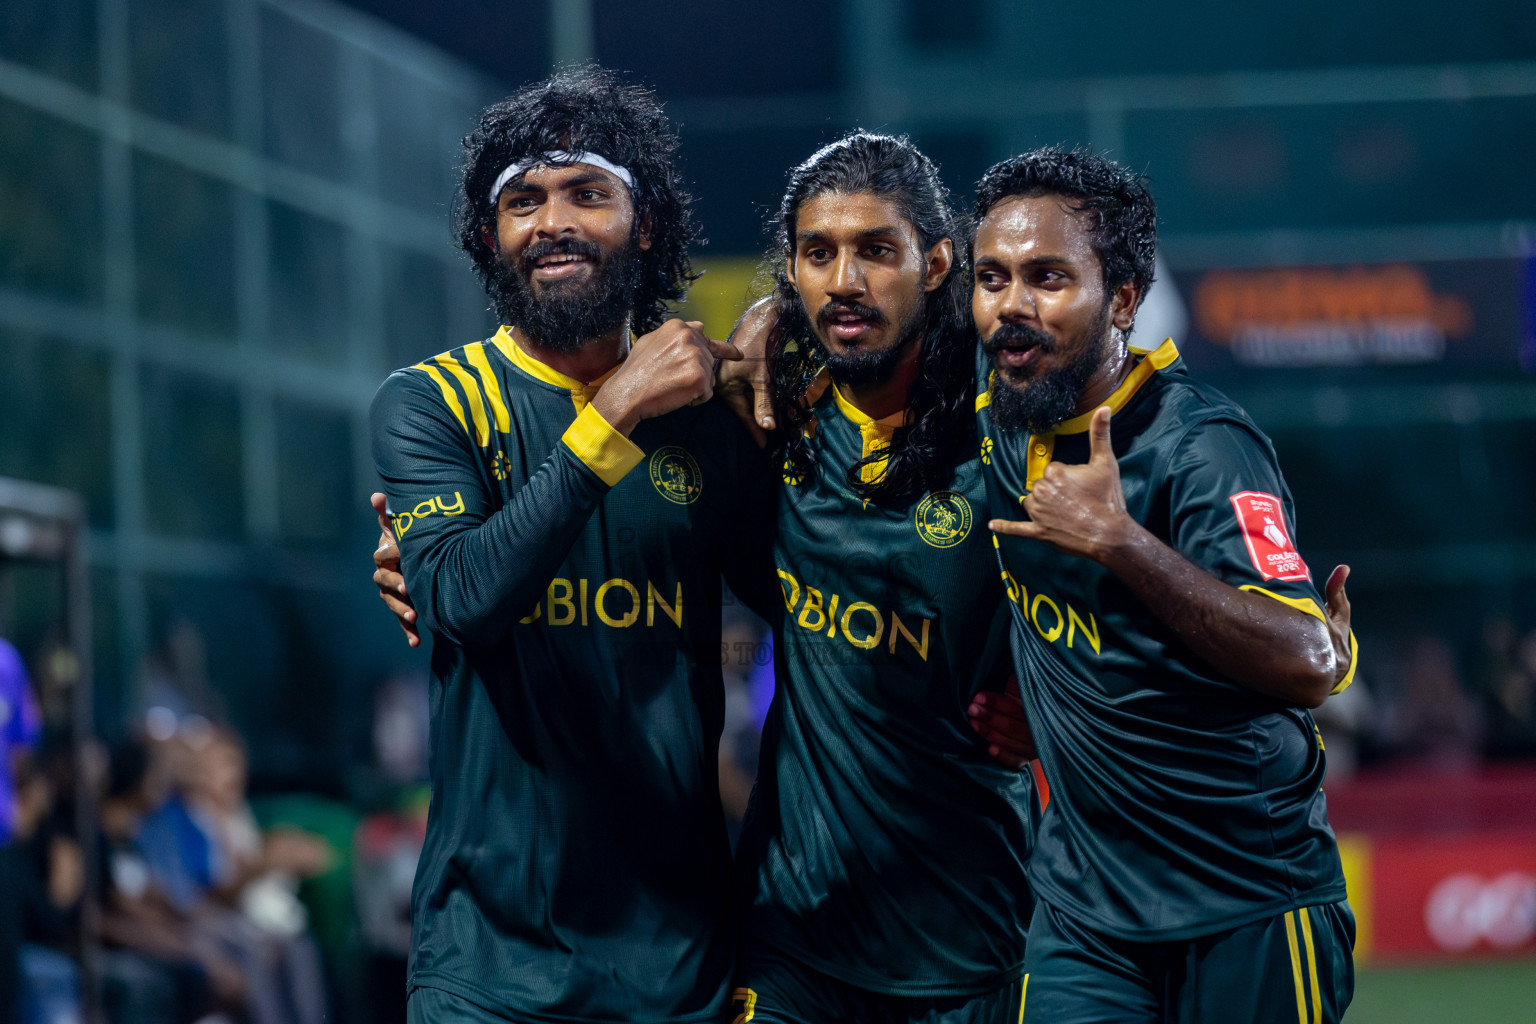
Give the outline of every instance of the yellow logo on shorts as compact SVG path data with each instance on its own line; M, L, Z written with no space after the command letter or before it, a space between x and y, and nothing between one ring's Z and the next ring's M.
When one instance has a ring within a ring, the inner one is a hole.
M703 484L701 470L695 459L684 448L677 446L664 446L655 451L649 461L649 473L651 481L661 496L676 504L690 504L701 495Z
M919 505L914 516L915 526L921 538L930 545L939 548L953 547L963 541L971 529L973 518L971 507L964 496L954 491L945 490L932 492Z

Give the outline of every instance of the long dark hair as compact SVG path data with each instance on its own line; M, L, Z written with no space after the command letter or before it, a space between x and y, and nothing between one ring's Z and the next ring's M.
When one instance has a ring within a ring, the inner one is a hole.
M955 247L954 262L944 283L926 295L919 374L909 390L906 423L895 430L888 447L865 457L848 470L847 480L856 495L885 504L902 504L922 493L949 485L957 455L973 441L974 357L964 270L963 235L935 166L906 138L855 132L825 147L792 170L775 224L776 244L767 257L773 280L779 335L771 366L776 412L785 426L784 459L795 476L806 476L816 457L803 432L812 418L804 396L822 369L818 343L800 298L785 270L794 253L798 211L806 201L825 193L868 194L893 201L914 228L924 252L948 237ZM872 484L860 480L862 466L882 458L888 459L884 473Z
M560 72L485 109L476 128L462 141L465 154L453 218L457 245L472 258L479 280L494 294L498 255L481 240L481 228L496 223L495 200L488 195L497 175L512 162L551 151L594 152L631 171L635 179L632 191L637 225L648 216L651 246L640 254L641 278L633 308L633 328L637 335L656 329L670 314L667 303L681 300L698 275L693 271L688 247L698 239L698 226L692 210L692 197L684 187L674 161L679 140L651 91L625 82L613 73L591 64Z

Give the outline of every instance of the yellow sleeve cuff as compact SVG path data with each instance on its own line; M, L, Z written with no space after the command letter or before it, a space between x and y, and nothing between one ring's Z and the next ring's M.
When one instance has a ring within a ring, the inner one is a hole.
M1332 690L1331 695L1340 693L1351 685L1355 678L1359 657L1357 640L1351 629L1349 637L1349 642L1351 659L1350 666L1345 676Z
M1327 620L1321 608L1316 601L1309 598L1293 598L1284 596L1255 585L1244 585L1238 589L1261 594L1301 611L1318 619L1326 624Z
M1324 622L1328 621L1318 604L1313 599L1299 599L1286 597L1254 585L1245 585L1239 589L1261 594L1295 608ZM1354 680L1358 663L1358 643L1351 629L1349 639L1351 660L1349 669L1343 679L1331 690L1331 694L1337 694L1348 688Z
M562 437L563 441L579 459L611 488L644 459L644 452L628 438L611 426L590 403L581 411Z

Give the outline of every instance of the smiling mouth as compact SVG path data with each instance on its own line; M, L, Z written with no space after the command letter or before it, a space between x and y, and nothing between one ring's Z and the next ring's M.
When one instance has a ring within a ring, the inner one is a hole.
M557 279L574 275L592 262L588 256L575 253L556 253L537 258L534 262L533 271L540 279Z

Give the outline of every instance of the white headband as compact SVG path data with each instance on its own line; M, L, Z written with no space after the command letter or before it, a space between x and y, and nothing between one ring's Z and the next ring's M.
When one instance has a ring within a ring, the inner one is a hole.
M588 152L550 151L540 156L512 163L500 173L490 191L490 201L494 206L503 187L509 182L536 165L557 163L561 164L582 163L602 169L612 174L632 189L634 184L633 176L629 170L617 165L600 155Z

